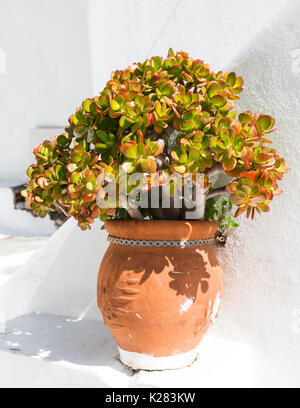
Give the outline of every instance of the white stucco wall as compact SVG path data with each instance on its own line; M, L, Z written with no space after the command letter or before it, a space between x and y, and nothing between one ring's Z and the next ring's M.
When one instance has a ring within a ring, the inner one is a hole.
M38 127L64 127L69 116L85 97L91 95L91 75L89 54L87 2L78 0L0 0L0 48L6 59L6 73L0 70L0 132L1 138L0 161L0 180L25 180L24 173L31 159L29 143L30 128Z
M299 113L300 105L300 28L299 24L300 12L300 1L292 0L289 6L262 32L228 66L246 78L245 89L238 106L242 110L250 110L272 114L277 120L276 126L277 130L271 137L280 154L285 157L291 171L280 185L284 192L270 203L271 212L250 221L241 216L240 226L224 251L220 251L219 258L224 267L225 277L225 297L223 310L217 325L217 333L229 337L245 341L264 349L269 353L274 375L285 381L292 381L299 386L300 382L300 234L299 204L300 200L300 141L299 137L300 119Z
M157 55L166 56L169 46L176 50L183 50L189 52L192 57L205 60L215 70L223 69L247 42L266 25L273 15L290 0L287 0L194 0L116 0L112 1L98 0L90 0L90 32L93 78L94 92L98 93L105 85L112 71L116 69L122 69L134 62L145 60L148 56Z

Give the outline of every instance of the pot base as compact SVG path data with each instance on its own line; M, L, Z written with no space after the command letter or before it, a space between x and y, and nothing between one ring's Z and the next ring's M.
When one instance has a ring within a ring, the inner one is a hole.
M120 359L123 364L133 369L138 370L148 370L153 371L160 370L177 369L189 366L194 362L197 356L198 352L198 347L188 352L179 354L173 356L159 357L153 357L152 355L148 355L139 353L126 351L118 347L120 355Z

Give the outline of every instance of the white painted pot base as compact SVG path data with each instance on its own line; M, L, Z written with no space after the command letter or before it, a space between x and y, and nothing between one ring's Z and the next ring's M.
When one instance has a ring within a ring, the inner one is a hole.
M133 369L150 370L150 371L161 370L176 369L185 367L191 365L195 360L197 356L198 352L198 347L188 352L175 355L171 356L161 357L156 357L149 355L133 352L126 351L118 347L120 355L120 359L123 364Z

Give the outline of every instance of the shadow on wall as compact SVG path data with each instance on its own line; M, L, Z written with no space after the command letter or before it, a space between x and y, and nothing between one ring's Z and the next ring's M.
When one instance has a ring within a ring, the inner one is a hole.
M127 246L121 247L117 244L110 245L118 245L117 251L110 251L106 256L105 262L110 263L112 270L116 270L115 281L119 280L123 272L129 271L130 275L128 284L133 285L137 288L144 284L150 277L153 272L158 275L163 272L167 272L170 278L169 287L176 291L176 296L183 295L189 298L196 298L199 288L202 293L206 293L209 288L210 271L212 267L217 267L218 263L212 251L207 251L204 246L200 249L196 247L194 248L183 248L182 257L178 255L178 248L155 248L155 252L146 250L142 248L131 248ZM194 259L187 266L187 259Z

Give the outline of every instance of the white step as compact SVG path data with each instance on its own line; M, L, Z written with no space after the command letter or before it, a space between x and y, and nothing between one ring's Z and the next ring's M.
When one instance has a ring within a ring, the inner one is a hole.
M30 237L12 236L8 236L0 235L0 286L10 278L13 274L17 272L22 265L30 258L43 243L47 241L48 237Z
M65 317L43 314L35 314L25 315L4 323L4 317L2 312L2 325L0 320L0 332L2 327L2 334L0 334L0 387L128 387L132 388L147 387L170 387L174 388L183 387L252 387L255 382L255 376L253 372L253 351L251 347L245 344L220 338L206 336L200 346L198 360L188 368L160 372L132 371L120 363L116 346L108 330L103 322L92 320L76 320Z
M17 183L0 183L0 233L10 235L14 234L21 235L34 235L47 236L55 232L56 228L53 221L50 220L49 216L43 219L33 216L30 212L14 208L14 196L11 187L15 186L22 183L15 182Z

